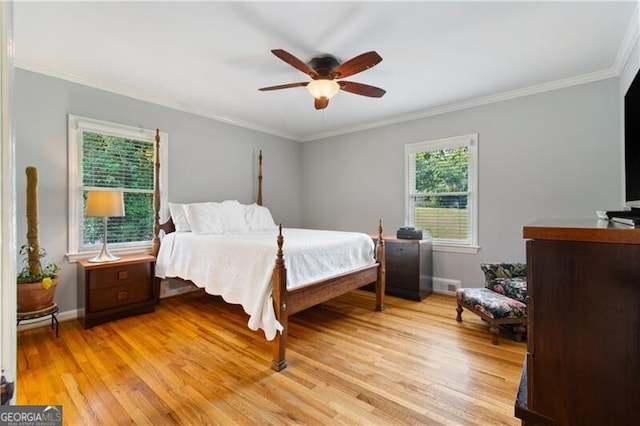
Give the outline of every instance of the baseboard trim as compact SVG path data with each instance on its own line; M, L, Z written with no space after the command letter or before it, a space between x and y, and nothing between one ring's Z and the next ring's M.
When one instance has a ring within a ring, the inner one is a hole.
M450 279L438 277L433 277L433 289L434 293L443 294L451 296L455 296L457 288L461 288L461 281L459 280Z

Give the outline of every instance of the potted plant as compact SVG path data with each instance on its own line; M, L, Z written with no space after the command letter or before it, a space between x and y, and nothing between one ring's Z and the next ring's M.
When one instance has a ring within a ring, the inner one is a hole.
M54 304L55 291L59 281L58 276L59 266L54 263L43 265L42 261L47 252L40 246L38 224L37 184L38 180L36 167L26 167L27 183L27 243L21 246L19 253L23 258L25 265L17 276L18 289L17 294L17 313L24 313L35 312L51 308Z

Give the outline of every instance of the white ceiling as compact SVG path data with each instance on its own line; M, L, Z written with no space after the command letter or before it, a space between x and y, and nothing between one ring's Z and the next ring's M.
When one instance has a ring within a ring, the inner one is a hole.
M575 2L482 2L478 1L412 2L172 2L162 1L122 2L45 2L17 1L14 5L15 66L301 141L427 116L444 111L619 75L638 33L631 20L638 2L634 1ZM384 58L380 65L346 79L387 89L384 98L371 98L339 92L325 110L315 111L312 98L304 87L266 92L256 90L261 87L309 80L307 76L274 56L269 50L282 48L306 62L318 54L331 54L343 61L372 49Z

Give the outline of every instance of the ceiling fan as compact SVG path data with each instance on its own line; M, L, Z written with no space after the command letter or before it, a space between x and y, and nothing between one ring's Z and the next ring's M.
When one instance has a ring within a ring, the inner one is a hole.
M267 91L298 87L306 87L314 98L315 109L319 110L327 107L330 99L340 90L364 96L380 98L387 92L383 89L365 84L349 81L335 81L369 69L383 60L375 51L370 51L357 56L340 64L336 58L330 55L326 55L313 58L308 64L282 49L275 49L270 51L280 59L311 77L313 81L307 82L300 82L260 88L259 91Z

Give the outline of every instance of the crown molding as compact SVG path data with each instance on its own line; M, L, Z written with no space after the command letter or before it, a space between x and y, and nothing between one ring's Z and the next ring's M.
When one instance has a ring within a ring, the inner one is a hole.
M318 133L307 136L299 141L306 142L347 134L420 119L480 106L522 97L570 87L602 80L619 76L614 67L609 69L580 75L572 77L530 86L483 97L471 99L456 103L446 105L404 115L394 117L387 119L333 131Z
M305 142L347 134L420 119L456 111L531 95L588 83L615 77L619 77L623 70L635 45L640 37L640 0L638 0L612 68L540 84L479 98L477 98L391 118L333 131L313 134L304 137L300 141Z
M628 27L615 60L613 67L618 75L621 74L629 58L632 51L640 36L640 0L638 0Z
M16 58L14 66L18 68L75 83L142 101L147 102L211 119L232 125L249 129L296 141L300 141L297 137L291 134L256 124L217 114L214 112L181 103L167 97L163 97L140 90L136 90L110 81L89 78L63 70L20 58Z
M259 125L216 114L207 110L183 104L167 98L129 89L110 82L87 78L71 73L18 58L14 61L16 67L124 96L204 117L232 125L249 129L299 142L308 142L392 125L499 102L602 80L619 76L629 55L638 36L637 31L634 39L632 27L637 28L638 20L634 20L635 26L631 24L613 67L603 70L539 84L455 103L354 126L302 136L297 136Z

